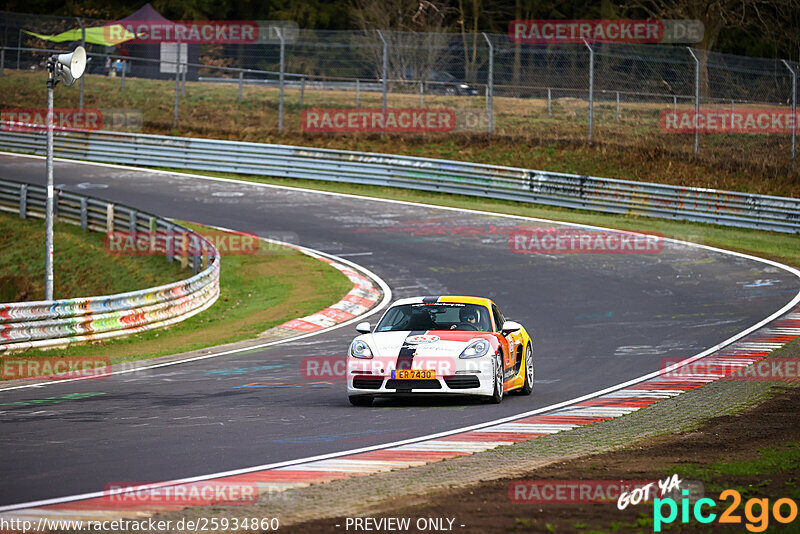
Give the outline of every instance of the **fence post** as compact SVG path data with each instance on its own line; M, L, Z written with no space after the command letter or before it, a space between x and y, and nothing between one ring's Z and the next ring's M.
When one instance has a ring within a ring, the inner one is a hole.
M134 234L137 232L138 214L136 210L131 209L129 213L129 233Z
M385 135L386 111L387 104L388 70L388 48L387 43L380 30L376 30L382 42L383 49L382 58L382 104L383 130Z
M183 64L181 67L181 96L185 95L186 80L188 68L187 64ZM123 72L125 68L125 63L123 61ZM188 50L187 52L187 62L188 64Z
M82 230L88 230L88 219L87 202L87 198L82 196L80 199L80 222Z
M305 76L301 76L301 85L300 90L299 105L302 109L304 97L305 82L306 78Z
M487 84L488 108L488 133L490 137L493 133L493 46L486 33L482 33L489 47L489 53L488 76Z
M593 127L593 93L594 71L594 52L590 44L584 39L584 43L589 50L590 55L589 70L589 111L588 118L589 122L588 141L592 141Z
M695 62L695 115L694 119L695 135L694 154L697 155L699 148L699 130L697 126L697 122L699 113L700 97L700 63L698 58L695 54L691 47L687 47L687 49L692 56Z
M283 115L284 93L285 56L285 40L283 35L281 29L277 28L275 29L280 40L280 63L279 86L279 105L278 128L279 133L283 131Z
M151 216L149 219L148 226L150 246L150 251L156 251L157 231L157 221L156 217Z
M180 77L180 64L179 60L180 48L180 44L178 44L178 52L176 53L175 70L175 89L174 108L173 125L173 129L177 129L178 125L179 101Z
M106 233L110 233L114 232L114 225L115 211L114 204L110 203L106 205Z
M20 205L19 212L20 218L25 219L27 216L27 200L28 184L22 184L20 187Z
M616 93L616 111L615 118L617 122L619 121L620 101L620 94L618 90Z
M122 66L121 77L121 81L120 90L124 89L125 85L125 81L127 66L128 63L125 61L123 61Z
M199 245L199 240L194 233L191 238L192 246L192 251L193 253L191 257L192 269L193 274L197 274L199 272L200 262L201 257L198 253Z
M360 93L360 88L359 79L356 79L356 90L355 107L358 108L360 107L359 103Z
M424 105L424 82L420 82L419 89L419 105L421 109Z
M181 268L184 269L188 267L188 237L186 232L182 232L181 237L181 253L180 260Z
M548 116L551 116L551 88L547 88L547 106Z
M240 102L242 101L243 89L243 71L240 71L238 77L239 78L238 83L238 97L237 101Z
M167 262L174 262L174 255L176 246L175 242L177 236L174 228L168 224L166 225L165 234L169 237L166 241L166 251L165 258Z
M793 119L791 155L792 159L794 160L796 155L796 138L798 126L797 121L797 73L789 64L786 60L782 60L782 61L792 75L792 103L791 108Z

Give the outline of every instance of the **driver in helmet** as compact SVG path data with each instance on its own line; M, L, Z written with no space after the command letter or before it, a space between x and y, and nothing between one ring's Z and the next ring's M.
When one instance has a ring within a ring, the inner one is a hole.
M480 330L480 326L478 322L478 314L477 310L471 307L466 307L459 310L459 316L460 324L469 325L473 326L475 330ZM455 329L460 325L453 325L450 329Z

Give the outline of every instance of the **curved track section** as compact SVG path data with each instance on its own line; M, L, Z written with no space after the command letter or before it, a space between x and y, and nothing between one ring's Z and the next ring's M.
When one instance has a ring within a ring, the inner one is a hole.
M653 372L664 358L690 357L723 341L767 317L797 297L800 279L780 266L704 248L668 244L660 254L569 255L513 254L508 247L508 232L519 227L551 226L556 223L300 190L57 161L56 182L66 188L99 186L92 194L178 218L269 236L294 236L299 244L355 260L387 281L397 298L421 294L485 294L500 303L506 315L525 324L535 334L538 382L533 397L510 397L499 407L452 401L384 401L371 410L350 407L342 383L312 384L301 375L300 362L305 356L343 356L353 333L343 328L271 348L93 381L50 385L45 388L0 392L1 447L13 453L14 462L4 462L0 484L0 505L99 491L110 482L171 480L278 462L409 439L511 416L587 394ZM42 160L0 155L0 177L40 184L44 177Z

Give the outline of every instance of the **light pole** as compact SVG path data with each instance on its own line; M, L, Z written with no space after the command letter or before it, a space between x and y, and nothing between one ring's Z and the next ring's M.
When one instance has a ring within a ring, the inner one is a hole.
M73 53L52 55L47 60L47 69L48 73L47 86L47 141L46 162L47 194L46 198L45 283L45 300L53 301L53 223L54 201L53 164L53 132L54 128L53 105L53 91L56 85L60 81L69 86L83 75L86 64L86 56L85 49L79 45Z

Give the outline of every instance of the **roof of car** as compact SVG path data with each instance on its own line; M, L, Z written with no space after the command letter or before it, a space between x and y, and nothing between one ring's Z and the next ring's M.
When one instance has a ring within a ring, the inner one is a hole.
M490 299L483 297L468 296L448 295L443 295L441 296L426 296L412 297L398 300L393 303L393 306L398 305L428 303L456 303L482 305L489 307L494 303Z

